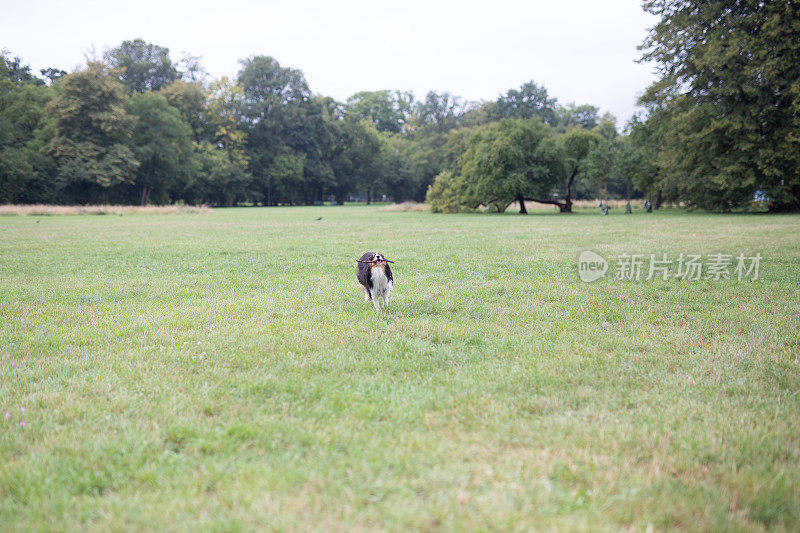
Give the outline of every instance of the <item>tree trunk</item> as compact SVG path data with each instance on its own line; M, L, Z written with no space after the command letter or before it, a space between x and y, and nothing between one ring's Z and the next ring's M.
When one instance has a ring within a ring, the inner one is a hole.
M571 188L575 177L577 173L577 168L574 168L568 180L566 185L565 196L565 201L563 207L559 206L561 212L567 212L571 213L572 211Z
M662 189L658 188L656 192L656 196L655 201L653 204L653 209L657 210L661 207L662 203Z
M632 210L630 200L630 194L631 184L630 180L627 180L627 201L625 209L625 214L632 214Z
M520 209L519 213L524 215L528 213L525 205L525 201L524 196L520 195L516 198L519 203Z
M145 186L143 186L141 190L140 201L140 205L142 206L146 206L149 198L149 189Z

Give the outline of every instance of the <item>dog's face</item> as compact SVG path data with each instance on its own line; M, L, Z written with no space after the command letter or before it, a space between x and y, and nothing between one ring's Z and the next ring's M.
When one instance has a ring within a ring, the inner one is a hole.
M385 257L379 253L375 253L373 257L373 262L371 266L373 269L377 268L381 269L385 271L385 267L386 263Z

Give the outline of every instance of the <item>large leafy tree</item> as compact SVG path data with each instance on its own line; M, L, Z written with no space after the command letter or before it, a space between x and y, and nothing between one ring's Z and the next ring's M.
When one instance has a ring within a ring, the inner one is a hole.
M665 171L678 177L682 196L689 204L708 209L729 209L748 204L756 190L765 190L771 199L773 210L800 209L800 60L800 3L794 1L646 0L643 9L661 18L643 44L643 59L657 63L660 79L649 88L642 100L663 129L661 160Z
M561 155L549 128L538 119L523 120L517 119L504 119L498 122L476 129L468 141L468 147L460 159L460 176L455 177L448 171L439 176L445 183L432 186L434 193L440 188L443 192L456 191L459 197L457 203L471 207L482 205L495 205L500 211L516 200L519 204L521 213L526 214L525 200L541 201L547 198L561 175L562 169Z
M60 82L58 95L47 108L53 120L53 135L47 150L57 161L59 183L78 201L105 199L110 188L120 184L132 183L139 163L129 147L130 137L136 119L126 113L125 107L128 97L116 73L102 63L90 62L86 68L65 76Z
M264 202L287 201L282 195L290 188L299 188L302 172L302 154L296 154L290 142L297 136L292 130L293 115L299 114L299 106L310 98L310 91L302 72L296 69L283 67L273 57L255 56L242 61L242 68L238 75L237 86L241 91L240 105L242 126L248 137L247 152L255 182ZM279 181L281 186L273 193L273 188Z
M22 64L19 58L12 58L0 53L0 202L27 201L30 197L31 189L39 189L41 184L41 175L46 158L39 150L42 144L38 134L45 117L45 109L47 102L51 99L53 90L44 86L43 82L30 73L30 68ZM40 199L52 200L43 196Z
M119 70L120 79L132 93L143 93L149 91L156 91L179 78L179 74L170 57L168 48L148 43L141 39L136 39L129 41L125 41L117 47L107 51L104 55L104 59L110 66Z
M581 128L573 128L558 138L564 165L566 179L563 190L564 194L563 200L554 200L546 203L554 203L563 212L572 212L572 195L574 182L580 175L587 172L589 163L589 155L603 143L603 138L599 133Z
M180 112L169 104L166 98L161 94L147 93L134 96L127 105L128 112L137 119L132 138L131 146L139 164L135 176L135 185L138 191L141 205L146 205L153 199L158 203L164 203L169 199L168 194L177 183L192 153L191 129L182 118Z
M264 200L270 197L273 176L284 176L282 190L289 196L272 198L277 201L298 202L308 203L321 200L324 192L334 186L334 175L329 163L329 155L333 145L333 140L325 119L325 101L312 97L306 81L300 70L283 67L273 57L256 56L243 61L237 81L242 90L241 104L243 124L248 136L248 154L256 184ZM302 173L294 172L302 164ZM291 180L295 185L289 186Z

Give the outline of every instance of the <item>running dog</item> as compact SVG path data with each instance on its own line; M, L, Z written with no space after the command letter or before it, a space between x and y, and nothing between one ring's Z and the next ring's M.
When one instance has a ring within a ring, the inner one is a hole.
M366 252L361 258L357 260L357 279L364 286L365 292L365 303L371 299L376 310L381 310L381 299L384 307L388 306L390 293L393 287L393 278L389 263L395 263L386 259L382 254L373 252Z

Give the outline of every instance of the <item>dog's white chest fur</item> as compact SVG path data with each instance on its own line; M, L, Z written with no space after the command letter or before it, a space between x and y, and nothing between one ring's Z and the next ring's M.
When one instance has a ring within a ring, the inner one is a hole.
M387 306L389 302L389 296L393 286L393 281L388 279L383 269L379 267L377 268L372 268L370 273L372 284L372 289L365 294L365 301L369 301L370 296L376 309L380 309L381 301L383 306Z
M373 289L381 298L384 294L388 294L392 288L393 282L388 280L382 268L373 268L371 271L371 276Z

